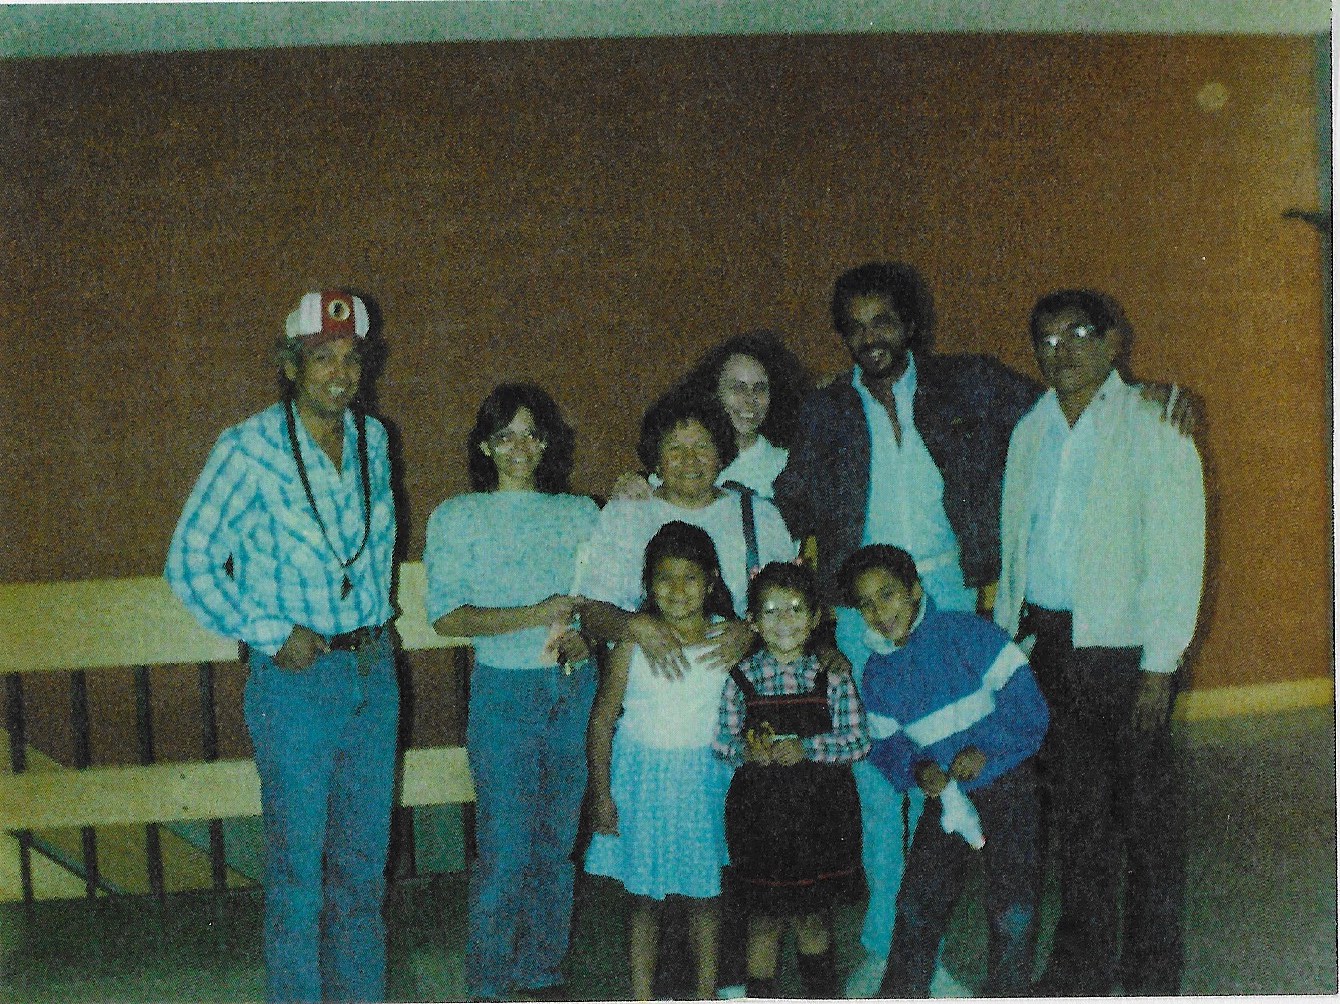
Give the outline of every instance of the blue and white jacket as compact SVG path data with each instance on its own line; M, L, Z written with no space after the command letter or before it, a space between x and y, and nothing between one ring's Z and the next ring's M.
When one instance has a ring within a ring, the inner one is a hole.
M998 626L974 614L938 610L928 594L906 644L897 648L871 630L866 633L873 652L866 664L861 689L873 744L870 760L899 792L916 786L914 766L931 759L947 771L956 754L971 745L985 754L986 764L978 778L960 785L966 792L986 786L1036 753L1045 735L1050 716L1025 655Z

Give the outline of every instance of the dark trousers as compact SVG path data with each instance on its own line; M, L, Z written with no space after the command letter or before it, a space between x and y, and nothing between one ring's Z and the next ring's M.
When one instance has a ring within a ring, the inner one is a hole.
M696 961L688 935L687 911L684 903L676 897L666 898L662 907L656 964L653 976L653 994L657 1000L688 1000L696 997L697 973Z
M899 895L891 951L879 996L887 998L928 997L939 945L974 861L980 858L986 871L986 905L989 927L987 984L982 991L983 996L1010 996L1026 992L1030 984L1041 874L1039 843L1040 816L1036 770L1032 761L1025 762L985 787L968 793L979 814L986 843L982 851L973 850L961 836L942 831L940 799L928 799L914 834Z
M1038 636L1030 660L1053 717L1042 757L1057 835L1056 858L1061 888L1061 914L1045 981L1047 991L1069 995L1107 995L1118 982L1126 994L1163 995L1179 993L1183 963L1182 906L1185 879L1183 801L1169 727L1143 732L1132 728L1131 718L1141 676L1139 648L1073 648L1070 615L1028 607L1021 633ZM1124 924L1118 949L1118 894L1125 878Z

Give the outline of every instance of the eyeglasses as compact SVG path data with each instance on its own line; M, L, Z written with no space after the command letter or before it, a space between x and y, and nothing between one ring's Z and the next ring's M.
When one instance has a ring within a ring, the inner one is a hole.
M532 430L520 431L505 429L489 437L488 442L494 448L512 448L523 444L530 445L537 444L543 446L545 441L538 431Z
M1087 323L1076 323L1065 328L1063 334L1049 334L1036 339L1035 345L1044 351L1053 352L1058 350L1063 340L1068 339L1080 345L1088 345L1095 344L1105 337L1106 331L1100 329L1095 325Z
M778 602L766 601L757 612L757 618L762 619L766 618L770 619L798 613L807 615L810 611L809 606L802 597L794 597L789 600Z

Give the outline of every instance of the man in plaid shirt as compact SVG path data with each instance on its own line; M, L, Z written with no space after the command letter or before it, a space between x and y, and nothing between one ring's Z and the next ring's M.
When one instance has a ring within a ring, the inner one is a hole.
M243 705L261 784L265 845L265 955L269 1001L382 1000L385 996L385 927L382 917L399 703L393 652L391 581L395 527L386 431L378 421L353 408L362 385L370 325L364 301L345 291L308 292L289 316L279 351L284 400L221 433L185 506L171 543L165 573L172 590L206 628L245 643L250 661Z

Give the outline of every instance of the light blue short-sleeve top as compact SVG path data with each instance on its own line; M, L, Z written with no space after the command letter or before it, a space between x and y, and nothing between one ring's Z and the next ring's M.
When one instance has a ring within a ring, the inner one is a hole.
M572 590L579 550L588 542L600 511L588 497L525 491L497 491L456 496L441 503L429 518L424 558L428 586L426 606L430 623L464 605L489 608L523 607ZM499 635L476 637L473 641L477 661L498 668L534 668L551 664L540 655L550 629L542 626Z

